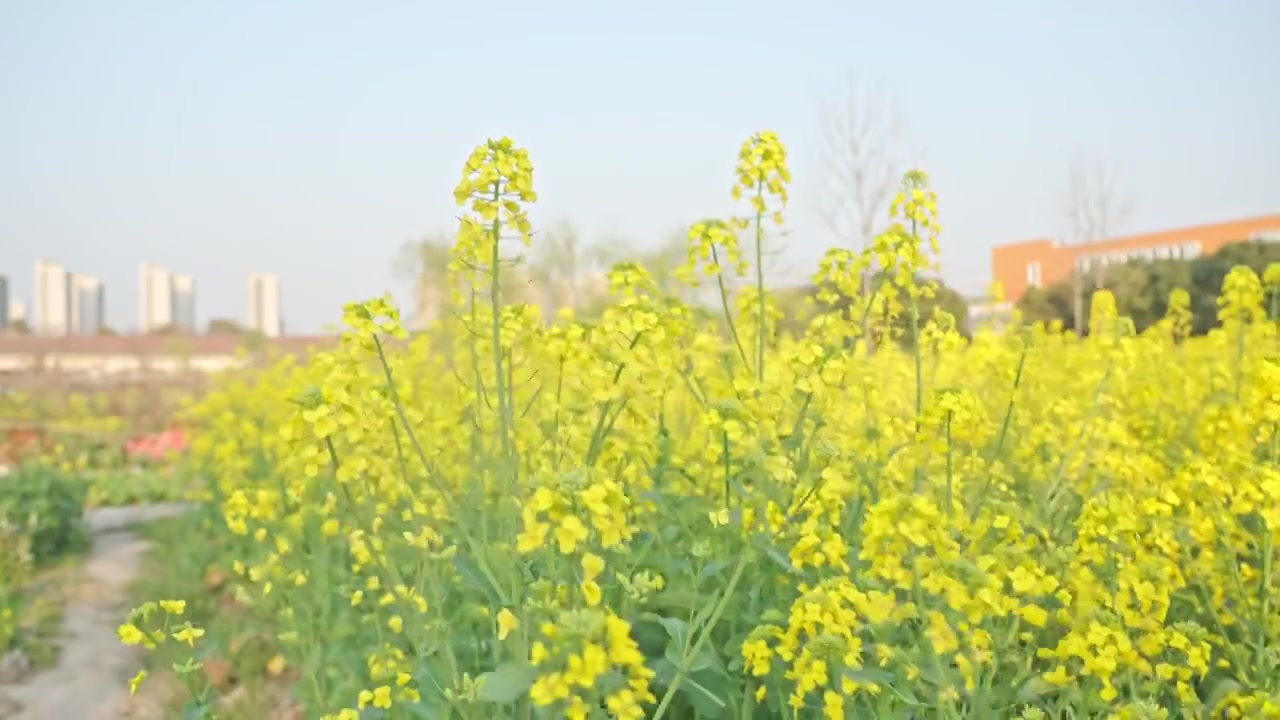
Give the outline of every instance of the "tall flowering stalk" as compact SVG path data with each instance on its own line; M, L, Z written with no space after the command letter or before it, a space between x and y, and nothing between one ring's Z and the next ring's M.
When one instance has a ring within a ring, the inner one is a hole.
M525 149L516 147L510 138L504 137L476 147L465 164L461 180L454 191L455 202L470 211L462 217L455 254L457 261L474 272L489 275L489 307L495 392L499 431L499 443L504 457L510 458L514 452L514 417L513 390L506 381L502 331L502 259L501 246L504 230L514 229L525 248L531 244L531 228L526 206L536 201L537 195L533 188L533 166ZM472 282L473 321L475 316L476 283Z
M767 296L764 284L765 215L770 215L774 225L783 226L783 210L788 200L788 185L791 180L786 149L775 132L762 130L750 138L742 145L736 170L737 181L732 190L733 199L740 200L748 194L753 217L736 219L735 224L740 231L753 227L755 243L756 348L755 365L757 381L763 383L766 339L768 334Z

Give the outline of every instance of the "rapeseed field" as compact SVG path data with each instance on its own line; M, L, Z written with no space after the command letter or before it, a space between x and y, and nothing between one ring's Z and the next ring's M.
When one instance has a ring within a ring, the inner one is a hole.
M506 138L481 145L467 161L455 198L465 210L451 264L452 314L430 331L409 335L386 299L350 304L340 344L313 356L227 377L189 413L196 458L213 482L208 499L220 517L206 532L229 539L225 565L242 607L275 630L307 718L548 718L1135 718L1280 717L1280 344L1273 301L1280 273L1233 270L1221 291L1219 330L1191 339L1187 295L1175 292L1166 319L1137 335L1105 290L1094 296L1087 338L1045 326L979 327L963 338L954 316L921 313L939 248L938 202L923 172L905 175L886 230L867 251L831 249L813 277L819 292L806 331L778 333L781 311L764 285L763 248L784 224L790 176L781 140L763 131L741 147L733 188L742 216L702 221L691 227L684 280L717 298L712 319L661 292L642 266L621 263L608 274L614 304L589 323L567 314L546 323L535 308L503 302L503 276L517 244L532 242L527 210L537 198L530 155ZM188 649L193 678L205 630L184 620L182 604L168 600L139 607L120 631L125 643ZM203 713L215 713L208 688L192 680Z

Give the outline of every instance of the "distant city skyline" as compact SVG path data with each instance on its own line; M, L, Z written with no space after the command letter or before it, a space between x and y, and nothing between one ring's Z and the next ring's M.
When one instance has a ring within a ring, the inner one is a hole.
M0 260L17 292L30 296L30 262L45 254L104 278L110 324L122 326L137 317L129 287L142 260L197 272L200 325L218 317L244 319L245 274L262 268L278 273L285 291L281 311L290 332L317 332L340 323L343 304L395 290L403 305L411 290L391 262L404 241L458 228L453 192L471 150L489 137L508 136L530 152L538 201L530 211L536 253L559 218L573 222L587 245L627 238L642 252L699 218L742 211L729 194L739 147L755 130L775 130L786 143L794 181L781 246L769 262L767 282L776 287L806 281L827 248L858 241L831 228L818 206L832 157L827 136L847 105L893 104L901 119L897 142L872 146L894 156L895 176L913 165L927 171L938 194L945 280L963 294L979 294L987 284L994 245L1068 234L1070 169L1077 157L1107 163L1133 209L1119 233L1139 233L1274 212L1280 180L1279 67L1274 51L1280 4L1254 0L1019 3L968 4L815 2L786 7L762 2L638 3L624 9L581 3L308 3L0 2ZM538 41L538 50L513 60L507 37L475 32L496 17ZM861 102L847 99L850 72L884 94ZM741 62L747 38L766 39L772 50L759 62ZM495 100L478 75L503 84L502 100Z
M8 329L12 321L12 307L10 295L10 287L8 277L4 275L0 275L0 330Z
M70 334L71 307L71 281L69 272L59 263L43 260L36 261L34 273L34 291L32 299L33 316L30 331L38 335L59 336Z
M106 314L105 285L98 277L72 273L70 276L71 286L69 334L95 335L103 331L106 326L105 320Z
M200 326L197 314L196 279L193 274L179 274L153 263L145 262L138 267L135 292L137 314L134 326L114 327L108 321L107 285L100 277L71 270L60 262L43 258L35 261L30 305L16 293L11 274L0 273L0 330L10 329L20 321L30 333L46 336L95 335L106 332L147 334L170 329L186 334L201 334L206 328ZM211 320L226 320L269 337L280 337L284 331L279 277L273 274L251 273L247 276L249 306L242 312L229 312L215 316Z
M248 313L246 327L270 338L279 337L284 331L281 313L281 299L279 279L277 275L254 273L249 275Z
M137 331L144 334L173 324L173 300L172 273L165 269L149 263L144 263L139 266L137 283L138 299L137 306L138 310Z

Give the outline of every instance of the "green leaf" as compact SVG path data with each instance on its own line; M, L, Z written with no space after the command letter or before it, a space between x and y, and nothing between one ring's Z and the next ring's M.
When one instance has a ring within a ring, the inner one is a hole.
M1043 696L1050 694L1054 692L1054 687L1049 683L1038 676L1033 676L1026 681L1019 689L1016 695L1017 701L1021 703L1031 703Z
M499 606L506 606L506 601L499 589L495 587L473 559L463 552L459 552L454 559L455 566L460 575L475 589L484 593L490 600L492 604Z
M492 672L482 674L479 679L482 683L479 695L481 700L502 704L511 704L526 694L537 677L537 669L527 663L505 663Z
M647 657L654 657L661 654L670 642L668 634L654 618L646 616L635 623L632 630L632 636L639 646L642 653Z
M757 533L753 538L753 544L760 550L772 561L790 574L798 574L799 572L791 562L789 558L785 555L762 533Z
M699 580L704 581L722 574L727 569L733 567L734 562L730 560L721 560L710 563L702 569L699 575ZM741 515L740 510L736 509L732 512Z
M678 669L682 669L689 674L693 674L708 670L723 671L723 665L715 652L705 647L699 650L698 654L686 663L683 658L683 646L678 645L674 638L667 645L664 652L665 659Z
M853 681L863 685L874 684L885 686L891 684L894 679L893 675L885 671L871 668L845 668L843 672L846 677Z
M687 611L700 600L700 596L691 590L684 588L674 588L661 591L650 598L648 606L655 608L667 608L675 610L683 610ZM656 621L656 616L652 619Z
M723 666L718 655L709 648L704 647L690 662L687 668L689 672L696 673L705 670L723 670Z
M421 681L419 685L423 703L434 706L444 706L448 701L441 692L441 688L451 687L453 681L443 667L443 660L438 656L439 648L432 648L416 663L414 675ZM364 671L364 663L361 662L356 672Z
M655 619L664 627L672 641L681 651L686 647L688 635L688 626L686 622L680 619L662 616L656 616Z
M709 717L721 717L727 705L727 695L724 691L724 679L710 673L686 673L677 692L684 695L701 715ZM679 674L676 664L666 658L653 664L656 680L669 688Z
M723 717L723 712L728 705L721 686L724 681L713 675L703 674L687 675L680 689L686 696L697 711L704 717Z
M875 683L883 688L903 702L910 706L920 706L921 702L909 686L899 684L895 682L896 677L890 673L878 669L868 668L845 668L842 674L850 679L861 684Z
M214 710L212 704L195 700L190 700L183 706L182 715L182 720L207 720L214 717Z
M1214 684L1207 696L1205 704L1207 709L1211 709L1215 708L1219 705L1231 694L1242 690L1241 685L1236 681L1230 678L1222 678Z

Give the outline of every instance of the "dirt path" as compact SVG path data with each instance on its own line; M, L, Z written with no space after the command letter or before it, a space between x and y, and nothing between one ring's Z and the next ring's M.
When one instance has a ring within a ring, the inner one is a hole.
M139 572L146 543L129 528L144 522L181 513L186 507L180 503L127 508L101 508L85 513L94 543L68 592L57 666L29 677L20 685L0 686L0 717L4 720L119 720L128 702L128 680L137 669L137 657L118 641L115 630L128 610L127 586ZM18 710L6 717L5 708Z

